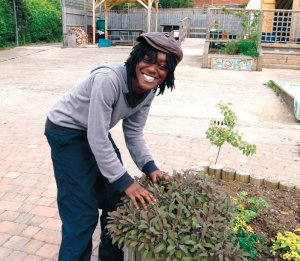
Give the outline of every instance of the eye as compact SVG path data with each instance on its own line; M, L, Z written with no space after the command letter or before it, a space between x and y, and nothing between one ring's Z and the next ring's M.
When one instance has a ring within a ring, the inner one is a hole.
M162 70L167 70L167 65L165 64L158 64L159 68Z

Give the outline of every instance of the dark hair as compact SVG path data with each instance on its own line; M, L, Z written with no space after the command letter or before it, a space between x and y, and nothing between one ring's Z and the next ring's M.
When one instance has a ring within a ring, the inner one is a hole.
M155 61L156 61L158 52L160 52L158 50L154 48L145 41L142 41L134 47L130 54L130 55L125 64L127 70L127 74L128 84L130 87L132 83L132 76L135 80L136 76L136 72L135 69L138 63L143 60L145 56L149 57L150 60ZM177 63L175 56L167 53L167 67L168 73L166 78L164 82L163 82L158 86L159 90L158 95L163 94L165 90L165 86L166 87L171 89L171 91L175 88L174 79L175 81L174 73ZM157 87L152 90L155 92L157 91Z

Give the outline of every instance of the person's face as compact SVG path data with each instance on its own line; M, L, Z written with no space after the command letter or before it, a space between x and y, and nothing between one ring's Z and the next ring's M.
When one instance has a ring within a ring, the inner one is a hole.
M157 58L155 62L154 58L152 61L149 57L145 56L142 61L140 61L137 65L135 69L136 74L136 78L133 82L133 92L137 94L140 94L150 90L156 87L162 83L166 78L168 74L167 61L167 57L165 53L158 52Z

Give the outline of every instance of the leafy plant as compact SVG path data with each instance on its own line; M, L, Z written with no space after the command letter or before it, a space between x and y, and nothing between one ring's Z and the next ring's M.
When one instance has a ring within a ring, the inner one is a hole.
M233 216L233 205L226 194L218 190L209 177L203 175L195 174L189 170L182 173L174 173L172 181L168 183L162 182L152 187L147 178L137 179L141 184L152 192L158 200L146 210L135 210L132 203L128 198L123 198L123 204L115 211L109 213L110 218L108 226L109 233L112 235L113 241L118 243L119 247L126 246L134 251L140 251L142 256L148 260L154 260L158 261L162 260L171 261L192 260L243 260L247 255L239 247L239 245L233 246L232 242L235 238L228 239L229 233L227 229Z
M230 109L228 105L223 103L219 101L218 106L224 118L223 121L225 125L218 125L216 121L211 121L210 126L206 132L206 136L210 141L212 145L219 147L215 162L216 165L218 158L222 145L226 142L242 151L243 154L247 156L252 156L256 151L256 145L248 143L242 139L242 134L240 134L236 128L237 121L238 119L235 113Z
M0 0L0 47L6 46L10 44L8 43L11 42L14 35L14 29L13 12L12 8L10 5L8 0Z
M277 235L275 239L272 239L273 244L271 248L271 251L273 255L280 254L280 257L284 260L299 261L300 259L300 228L297 228L293 231L295 232L285 231L283 235L280 231Z
M239 40L235 40L226 42L223 48L222 47L222 52L226 54L232 55L236 54L241 55L245 55L254 57L258 57L259 55L259 53L252 40L245 39L241 39Z
M15 0L19 38L20 45L25 43L46 41L46 42L55 41L60 41L62 33L61 9L59 0ZM6 0L0 0L0 47L14 45L15 38L14 25L14 19L12 1Z
M253 41L246 39L242 39L236 42L237 46L237 52L238 54L252 56L257 57L259 56L259 52L257 51L257 47L255 45Z
M233 220L231 228L230 227L231 233L228 238L235 237L234 245L239 244L242 249L247 253L249 253L249 257L253 259L257 256L257 253L264 250L265 238L262 236L255 233L249 223L255 218L259 215L259 211L263 208L269 207L268 203L264 199L260 198L252 197L248 197L248 193L243 191L239 194L237 198L233 198L232 201L236 204L235 209L235 216Z
M229 55L233 55L238 54L238 48L237 41L230 41L226 42L224 46L221 50L222 50L222 53L229 54Z
M272 80L269 80L268 82L263 85L265 85L271 89L275 92L277 96L280 96L280 92L279 89Z
M240 18L241 19L241 23L243 30L244 39L237 40L235 41L237 45L237 50L236 54L246 55L256 57L260 56L259 55L258 48L259 50L260 37L259 28L258 28L261 11L257 10L251 10L251 11L244 9L238 11L234 11L226 8L225 7L221 10L226 14L232 14ZM230 47L233 44L229 44Z
M52 41L56 41L61 40L62 29L61 24L61 17L60 2L57 0L25 0L27 10L28 14L28 28L26 36L26 42L36 42L45 41L47 42Z

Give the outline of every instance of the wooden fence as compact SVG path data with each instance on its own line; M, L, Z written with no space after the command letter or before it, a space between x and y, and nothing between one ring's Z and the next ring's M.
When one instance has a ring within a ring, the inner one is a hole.
M179 43L180 43L187 37L188 37L190 29L190 27L191 19L187 17L185 18L184 19L180 21L179 36Z
M71 27L82 27L87 33L88 25L93 25L92 18L92 0L61 0L62 8L63 37L66 37ZM189 18L190 27L206 28L206 8L194 8L192 9L159 9L158 16L158 31L162 31L162 27L160 25L166 24L175 25L179 25L184 18ZM108 28L131 29L143 29L146 33L147 29L147 11L145 8L137 9L129 9L128 10L118 11L110 11L108 15ZM96 19L104 19L104 12L102 12L101 7L96 12ZM155 15L153 11L151 17L151 30L155 30Z

